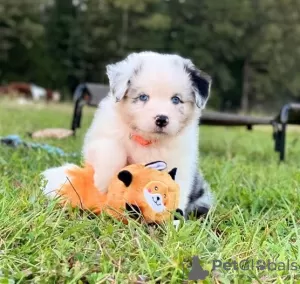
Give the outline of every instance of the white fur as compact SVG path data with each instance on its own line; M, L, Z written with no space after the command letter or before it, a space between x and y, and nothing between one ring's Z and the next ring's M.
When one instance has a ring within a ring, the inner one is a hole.
M65 165L58 167L50 168L41 173L42 177L43 178L45 183L42 188L44 194L52 198L56 197L57 195L57 191L61 188L64 183L68 182L67 177L67 170L69 170L77 166L73 164L65 164Z
M209 189L208 191L207 189L201 199L194 203L197 205L200 206L208 207L208 208L215 202L215 198Z
M196 94L195 98L191 95L193 88L190 78L184 69L184 65L193 66L190 60L184 59L176 55L166 55L149 52L144 52L131 55L125 60L113 65L109 65L107 69L111 90L107 97L101 102L85 138L83 150L84 159L95 168L95 184L101 191L105 192L112 176L129 163L149 163L157 160L166 161L168 170L177 168L176 180L181 189L180 196L180 207L183 211L187 207L189 195L192 187L194 176L198 166L198 121L202 109L197 107L195 103L200 100L200 105L204 106L206 101ZM163 134L155 133L154 117L161 114L169 116L170 121ZM129 138L132 132L139 134L146 139L158 141L150 146L142 146ZM141 93L150 94L149 102L144 104L139 102L135 104L130 101ZM186 103L176 106L171 103L171 96L178 93ZM125 94L130 98L124 99Z

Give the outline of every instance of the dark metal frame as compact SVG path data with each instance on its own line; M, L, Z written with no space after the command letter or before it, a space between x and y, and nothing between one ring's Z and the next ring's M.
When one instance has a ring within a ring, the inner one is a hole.
M289 124L300 125L300 104L296 103L291 103L283 106L278 116L274 118L262 118L224 113L214 112L204 112L198 124L206 125L223 126L246 126L248 130L252 130L253 125L272 125L273 127L274 150L279 153L279 157L280 161L285 161L285 155L286 133L288 123ZM86 87L82 87L81 92L76 94L75 99L75 104L71 127L75 136L76 132L76 129L81 127L82 110L84 105L95 107L99 104L90 103L96 100L92 100L92 96Z
M283 106L281 110L279 115L272 121L273 129L273 137L275 144L275 151L279 153L280 162L285 160L285 153L286 137L287 125L290 124L299 125L300 123L300 104L298 103L291 103Z
M77 98L75 102L75 106L74 108L72 121L71 128L73 132L74 136L76 133L76 129L81 127L81 123L82 111L83 107L86 103L86 101L81 98Z
M71 124L71 128L74 136L76 133L76 129L81 127L81 122L82 112L83 106L87 104L88 105L93 106L95 105L90 104L92 96L88 89L83 84L78 86L75 92L76 94L74 95L75 103L73 114L72 122Z

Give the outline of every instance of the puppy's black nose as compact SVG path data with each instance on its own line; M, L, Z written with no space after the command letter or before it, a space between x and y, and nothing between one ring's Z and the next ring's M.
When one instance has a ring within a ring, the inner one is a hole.
M163 115L158 115L157 117L156 115L155 122L157 126L162 128L163 127L167 126L167 125L169 122L169 118L167 116Z

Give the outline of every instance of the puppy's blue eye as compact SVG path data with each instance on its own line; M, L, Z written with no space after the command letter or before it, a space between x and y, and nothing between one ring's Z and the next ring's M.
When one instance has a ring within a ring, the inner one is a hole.
M144 102L148 101L149 100L149 96L145 94L141 94L139 97L139 101L140 100Z
M179 97L175 96L171 98L172 103L175 104L179 104L181 101Z

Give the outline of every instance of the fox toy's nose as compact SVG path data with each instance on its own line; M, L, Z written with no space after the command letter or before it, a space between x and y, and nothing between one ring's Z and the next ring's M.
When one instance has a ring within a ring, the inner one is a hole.
M162 128L168 125L169 121L169 120L168 116L162 115L158 115L158 117L157 115L155 119L155 123L158 127Z

